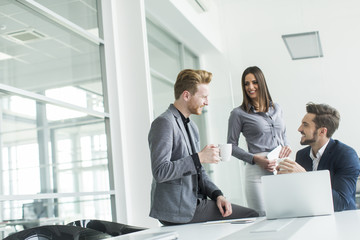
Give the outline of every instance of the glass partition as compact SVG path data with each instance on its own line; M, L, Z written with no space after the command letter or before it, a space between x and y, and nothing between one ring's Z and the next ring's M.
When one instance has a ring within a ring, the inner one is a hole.
M174 82L178 73L181 69L182 64L180 56L180 43L167 34L161 29L154 24L149 20L147 20L148 41L149 55L150 64L151 70L162 74L165 78L169 79Z
M63 197L59 200L55 199L46 199L24 200L9 201L0 203L0 205L4 218L1 223L2 225L2 237L5 237L19 231L33 227L44 225L65 224L81 219L111 219L111 210L110 197L107 195L98 195L96 196Z
M94 0L57 1L41 0L32 1L12 0L1 0L0 5L0 179L0 221L11 227L10 232L19 230L32 224L39 225L46 223L54 224L86 218L97 218L111 221L114 217L114 190L110 188L110 161L108 147L110 137L106 135L109 115L104 108L103 81L102 64L100 57L103 41L96 37L90 38L86 35L98 36L98 1Z
M79 26L94 35L99 36L98 33L98 0L63 0L59 1L45 0L34 0L37 2L63 17Z
M52 14L44 10L41 14L16 1L2 0L0 4L0 53L0 83L41 94L45 94L46 90L64 88L60 90L63 94L67 92L71 95L76 88L83 91L88 101L98 101L103 102L102 77L100 59L100 50L99 45L85 38L70 28L66 28L57 21L44 17L44 13ZM96 4L92 3L86 4L86 1L37 1L50 6L55 10L67 8L71 13L71 20L84 19L79 13L76 19L73 5L80 5L75 8L85 10L81 12L93 11L95 12L83 21L95 21ZM84 99L79 99L76 101L66 96L61 99L72 104L84 104ZM97 23L92 23L91 27L97 27ZM65 89L71 85L72 89ZM104 110L100 108L98 110Z
M2 151L1 167L2 173L2 194L36 194L42 192L76 192L109 191L107 148L104 119L88 115L83 112L68 109L16 96L1 95L2 111L1 117L2 121L0 132ZM27 106L26 111L19 111L19 105ZM46 183L41 181L42 176L47 178Z
M1 220L24 219L24 204L36 202L40 199L47 213L32 216L33 219L54 217L63 219L70 218L77 214L82 218L91 217L111 219L110 195L112 195L110 188L107 149L107 142L104 119L92 116L85 113L22 97L4 94L0 96L1 109L0 140L1 145L0 168L1 177L0 194ZM21 201L7 201L8 197L29 199ZM99 199L98 194L105 195Z

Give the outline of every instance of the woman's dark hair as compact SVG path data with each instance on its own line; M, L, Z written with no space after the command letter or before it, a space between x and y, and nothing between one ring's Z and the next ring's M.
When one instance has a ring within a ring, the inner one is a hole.
M258 87L257 92L258 90L259 105L260 109L262 109L266 112L268 111L270 106L273 106L272 99L268 89L264 75L260 68L256 66L251 66L253 67L248 67L243 73L241 82L243 95L242 109L249 113L250 109L250 105L252 102L245 89L245 77L249 74L253 74L258 83Z

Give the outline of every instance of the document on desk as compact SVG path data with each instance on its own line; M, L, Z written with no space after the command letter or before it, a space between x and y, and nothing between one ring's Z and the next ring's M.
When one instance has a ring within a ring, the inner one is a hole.
M173 231L169 232L160 232L146 233L136 232L132 234L128 234L122 235L118 237L111 238L111 239L118 240L175 240L179 239L179 235L177 232Z
M219 224L231 223L232 224L243 224L252 223L256 220L252 219L232 219L228 220L212 221L205 222L203 223L204 225Z
M287 219L281 219L269 220L265 220L260 223L258 228L255 228L251 231L249 231L253 233L260 232L275 232L279 231L291 223L294 219L289 218Z
M304 226L307 226L307 223L313 218L289 218L285 219L281 219L269 220L265 219L257 221L255 223L248 227L240 229L224 237L218 240L228 240L251 239L292 239L292 236L300 229ZM295 238L298 239L330 239L328 238L313 238ZM312 236L313 233L305 236Z

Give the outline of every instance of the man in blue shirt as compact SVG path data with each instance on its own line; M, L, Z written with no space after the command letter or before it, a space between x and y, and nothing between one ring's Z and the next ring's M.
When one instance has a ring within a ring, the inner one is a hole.
M278 174L322 170L329 170L331 179L334 207L334 211L339 211L356 209L356 203L355 199L356 185L360 169L359 159L354 149L337 140L331 138L333 134L339 125L340 115L338 111L330 106L325 104L319 104L309 103L306 107L307 113L304 117L298 131L302 134L300 144L309 146L297 152L296 157L296 162L292 161L288 159L281 162L277 165Z

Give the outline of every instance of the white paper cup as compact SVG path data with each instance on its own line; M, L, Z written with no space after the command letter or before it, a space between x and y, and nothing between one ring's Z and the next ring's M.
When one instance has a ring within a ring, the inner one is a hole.
M232 149L232 144L218 144L218 145L220 151L220 155L219 153L221 160L222 161L229 161L231 159Z

